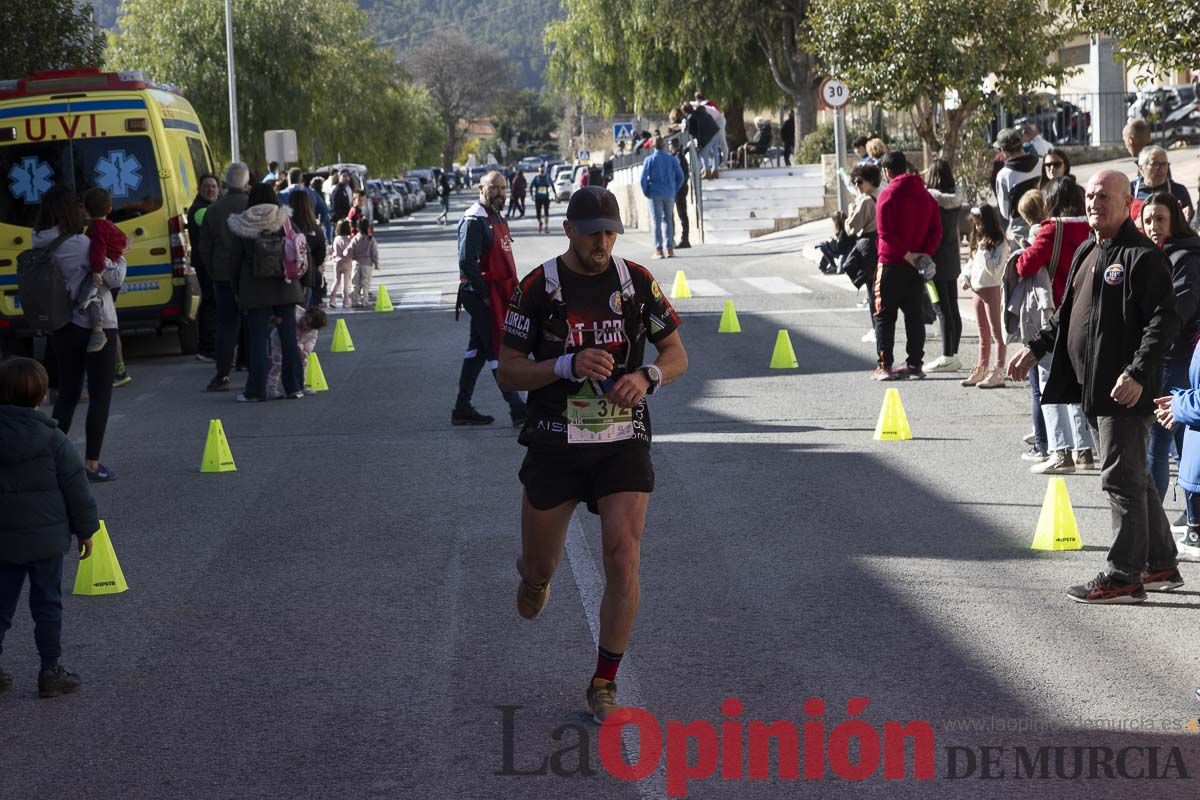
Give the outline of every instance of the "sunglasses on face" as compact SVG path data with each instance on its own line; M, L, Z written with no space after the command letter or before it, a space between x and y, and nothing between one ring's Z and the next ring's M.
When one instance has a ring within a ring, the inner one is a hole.
M1060 161L1048 161L1044 163L1045 168L1058 168L1064 166L1064 162Z

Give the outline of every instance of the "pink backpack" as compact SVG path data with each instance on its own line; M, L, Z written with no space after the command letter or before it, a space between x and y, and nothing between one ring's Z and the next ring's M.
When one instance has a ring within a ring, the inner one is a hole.
M299 278L305 274L309 267L309 256L307 240L303 233L297 233L292 226L289 218L284 219L284 279L286 284Z

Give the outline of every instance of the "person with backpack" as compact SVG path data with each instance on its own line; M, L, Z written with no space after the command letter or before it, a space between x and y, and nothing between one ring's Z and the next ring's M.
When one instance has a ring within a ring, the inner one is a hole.
M1008 128L1000 131L994 146L1004 154L1004 161L996 176L994 189L997 202L996 208L1005 226L1007 238L1014 241L1028 238L1029 227L1016 210L1021 197L1025 192L1036 188L1042 171L1040 158L1025 152L1020 134L1016 129Z
M285 396L296 399L303 397L303 365L298 344L294 306L304 302L304 287L299 275L290 278L289 250L293 250L292 258L307 259L307 244L304 235L292 229L287 208L280 207L274 189L268 184L259 183L252 186L246 210L229 218L233 275L239 307L245 312L248 377L244 391L235 398L239 402L259 402L267 398L266 387L270 362L268 348L272 317L277 319L282 359L281 378Z
M0 645L12 623L24 583L29 579L29 608L34 621L34 636L41 664L38 679L39 696L46 698L74 692L81 686L80 677L61 666L62 588L64 557L71 549L71 537L77 538L81 560L91 556L93 534L100 528L97 509L78 453L52 420L39 411L48 391L48 374L38 362L27 358L12 358L0 363L0 506L5 512L0 517ZM12 676L0 668L0 695L12 687Z
M1050 216L1037 225L1029 246L1022 251L1015 262L1016 274L1024 280L1031 281L1044 272L1051 289L1052 306L1047 311L1047 318L1061 303L1066 290L1067 278L1074 253L1091 234L1080 198L1079 186L1070 175L1051 179L1043 193ZM1071 474L1077 469L1095 469L1094 444L1080 404L1043 404L1040 409L1047 435L1047 459L1030 467L1035 474ZM1046 384L1052 365L1053 353L1049 352L1039 360L1037 367L1039 387ZM1044 319L1037 322L1037 329L1044 323ZM1035 329L1026 338L1037 335Z
M287 204L291 212L291 222L297 233L304 236L307 252L307 269L302 280L305 291L305 307L315 307L321 305L325 295L325 286L323 270L327 251L324 233L315 212L310 193L303 191L292 191L289 195Z
M84 233L84 220L80 200L71 188L61 184L53 187L43 196L35 224L32 245L34 253L40 253L42 268L59 270L71 300L76 300L85 277L103 291L98 292L100 326L107 340L100 350L89 352L92 329L88 309L70 308L66 323L53 329L50 342L58 369L58 395L52 415L64 433L69 433L86 376L89 398L85 425L86 431L85 463L88 479L94 482L106 482L116 478L116 472L100 463L99 458L107 425L116 367L117 316L112 290L121 288L126 274L126 262L124 256L115 261L106 259L103 271L94 274L89 255L90 241ZM23 306L30 306L26 291L21 292Z

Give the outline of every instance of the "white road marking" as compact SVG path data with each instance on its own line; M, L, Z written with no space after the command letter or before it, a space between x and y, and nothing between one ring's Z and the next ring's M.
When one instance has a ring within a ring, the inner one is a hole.
M757 277L753 278L740 278L745 282L765 293L776 294L805 294L812 293L812 290L783 278L777 277Z
M693 295L702 297L707 296L728 296L730 293L717 284L711 281L702 279L691 279L688 283Z
M603 592L603 582L577 515L571 515L565 549L584 610L595 646L599 647L599 613ZM620 703L632 707L643 707L638 677L629 655L625 655L622 660L618 681ZM637 784L640 796L646 800L666 798L664 764L665 758L653 773ZM626 726L623 731L623 741L627 762L634 763L640 751L635 726Z
M439 290L418 290L404 292L399 299L399 305L405 307L440 305L442 302L442 292Z

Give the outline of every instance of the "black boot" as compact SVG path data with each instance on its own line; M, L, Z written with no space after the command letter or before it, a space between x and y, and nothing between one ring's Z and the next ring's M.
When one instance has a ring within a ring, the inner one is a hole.
M43 698L55 697L75 692L80 688L81 684L80 676L70 672L60 665L56 665L53 667L41 670L38 677L38 684L39 696Z
M469 407L464 410L456 409L452 410L451 423L456 426L469 425L487 425L494 422L494 417L482 414L472 407Z

